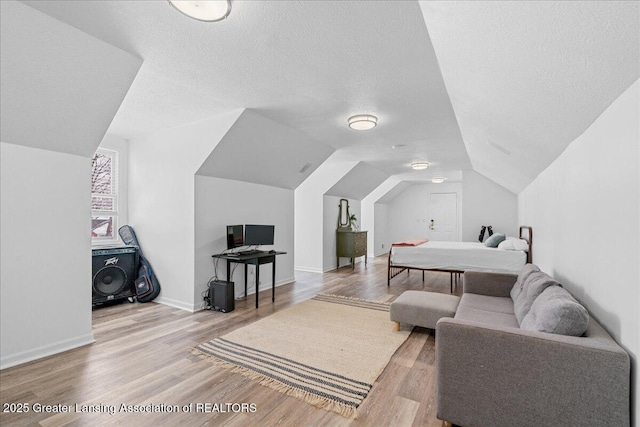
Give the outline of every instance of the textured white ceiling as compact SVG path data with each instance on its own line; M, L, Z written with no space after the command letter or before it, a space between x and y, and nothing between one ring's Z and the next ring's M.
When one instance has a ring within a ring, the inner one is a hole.
M144 59L144 64L109 129L124 137L179 125L244 107L337 150L337 158L365 162L387 174L411 180L426 179L434 174L458 176L460 171L472 168L514 192L519 192L639 76L638 2L559 1L521 2L307 1L233 1L233 11L227 20L216 23L197 22L177 12L164 0L150 1L25 1L29 5ZM347 129L346 118L355 113L373 113L379 117L379 126L367 133ZM415 160L428 160L433 166L426 172L413 174L408 165ZM295 161L306 163L306 153L299 152ZM286 177L283 186L293 181Z
M352 160L365 161L389 174L401 173L414 158L425 158L459 170L471 167L417 2L377 1L234 1L232 13L226 21L205 23L190 19L174 10L166 0L155 1L25 1L30 5L97 37L140 56L145 62L109 131L125 137L191 122L233 109L248 108L337 149ZM357 113L373 113L379 117L379 126L368 132L357 132L347 128L347 117ZM390 149L393 144L407 144L408 148L402 152Z
M1 130L0 139L5 142L85 156L91 156L99 145L137 73L142 61L134 56L35 10L17 2L1 1L0 5L1 33L0 90Z
M604 111L621 93L640 77L640 3L636 1L623 2L607 1L420 1L421 7L468 152L475 170L516 193L522 190Z

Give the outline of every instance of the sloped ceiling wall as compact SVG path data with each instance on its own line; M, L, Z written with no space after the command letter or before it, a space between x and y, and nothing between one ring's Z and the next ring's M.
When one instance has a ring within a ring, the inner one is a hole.
M313 140L307 135L267 118L252 110L245 110L198 170L197 175L223 178L284 188L294 189L301 183L321 164L332 154L333 148Z
M621 93L640 77L640 2L577 1L573 2L515 2L421 1L420 5L427 27L473 168L480 173L515 193L520 192L605 110Z
M376 203L387 204L391 203L394 199L412 185L406 181L402 181L377 200Z
M0 106L1 112L0 139L4 142L84 156L91 156L101 141L141 66L142 60L126 52L93 37L21 3L1 1L1 17Z
M340 179L337 183L326 192L325 195L348 198L350 199L361 200L387 179L389 175L374 167L362 162L360 162Z

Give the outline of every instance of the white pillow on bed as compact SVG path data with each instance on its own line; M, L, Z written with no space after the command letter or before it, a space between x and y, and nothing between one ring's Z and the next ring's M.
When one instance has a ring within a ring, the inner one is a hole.
M528 244L526 240L520 239L513 237L507 237L507 239L503 241L498 245L498 249L506 250L525 251L529 250Z

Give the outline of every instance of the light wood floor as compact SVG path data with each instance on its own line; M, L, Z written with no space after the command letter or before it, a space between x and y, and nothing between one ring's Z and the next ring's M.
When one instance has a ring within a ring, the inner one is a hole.
M393 279L390 288L386 284L386 256L370 260L368 266L359 261L354 270L347 266L325 274L296 272L296 282L276 288L276 303L270 303L270 289L260 293L260 309L254 309L254 297L236 301L236 310L230 313L204 311L193 314L159 304L122 304L93 310L94 344L9 369L0 372L0 403L28 403L31 409L28 413L0 413L2 426L116 425L139 426L169 426L178 425L203 426L441 426L435 415L435 358L433 332L417 327L394 356L359 409L358 420L347 419L272 390L190 354L192 347L243 326L321 292L389 302L406 290L413 289L449 293L449 275L445 273L427 273L424 284L420 272L405 273ZM255 403L256 411L252 413L217 412L213 413L186 413L117 413L121 403L128 405L184 405L202 403ZM33 404L52 405L116 405L116 413L35 413Z

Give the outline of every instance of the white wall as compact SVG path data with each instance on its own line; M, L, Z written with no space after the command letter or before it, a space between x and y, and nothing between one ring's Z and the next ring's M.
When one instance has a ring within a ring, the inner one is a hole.
M190 311L197 310L201 303L195 299L194 251L195 213L195 173L241 113L236 111L174 128L134 138L129 141L129 223L134 227L145 255L149 259L160 282L162 291L156 301Z
M374 203L374 228L375 232L373 236L373 256L376 256L388 253L392 242L388 234L389 218L389 207L387 204L379 203Z
M91 160L85 157L4 143L0 143L0 233L2 237L0 252L0 367L4 368L93 342L91 327L91 280L90 199L90 178Z
M1 158L0 223L0 367L4 368L90 343L93 339L91 328L91 264L90 209L91 157L104 135L134 79L142 60L19 2L1 2L0 49Z
M639 119L640 83L636 82L626 91L579 137L518 196L520 222L533 226L533 250L534 262L557 279L575 295L631 355L634 386L633 396L636 424L640 413L637 392L640 379L638 363L640 330L637 314L640 310L640 249L639 198L640 188Z
M294 278L294 190L219 178L196 176L195 187L195 305L202 305L202 294L207 288L208 281L214 274L214 266L211 255L226 250L226 225L245 224L262 224L275 226L274 246L261 246L262 250L274 249L288 253L276 257L276 286L292 282ZM244 266L238 264L232 279L235 283L235 297L241 297L244 293ZM269 289L271 284L272 266L268 264L260 267L261 290ZM255 293L255 279L253 267L249 267L248 294ZM218 264L218 278L226 281L226 262L222 260Z
M344 161L336 160L335 156L332 156L321 165L301 184L295 189L295 269L314 272L324 272L324 210L323 206L324 200L323 195L359 162L353 161ZM335 232L336 226L332 224L327 233Z
M476 242L478 238L481 227L491 225L494 232L501 232L511 236L518 236L518 200L515 194L474 171L463 171L462 191L464 198L464 208L462 212L462 241Z
M382 245L386 242L387 236L387 222L386 213L387 215L386 204L384 210L384 219L377 218L375 213L382 212L382 208L376 208L374 205L384 196L390 194L390 192L397 188L401 181L395 177L389 177L361 200L361 222L362 230L368 230L367 252L369 257L374 257L386 251Z
M409 186L406 190L396 197L392 201L389 205L388 224L388 238L393 242L409 239L429 238L429 222L430 218L429 203L430 197L432 193L456 193L458 202L458 236L461 236L461 228L463 203L462 198L462 185L459 183L445 183L441 184L417 184Z
M339 208L341 197L324 195L323 200L323 272L329 271L337 268L336 249L336 231L338 226ZM359 223L361 218L361 202L353 199L347 199L349 203L349 213L356 216ZM348 259L341 258L340 265L346 265Z

